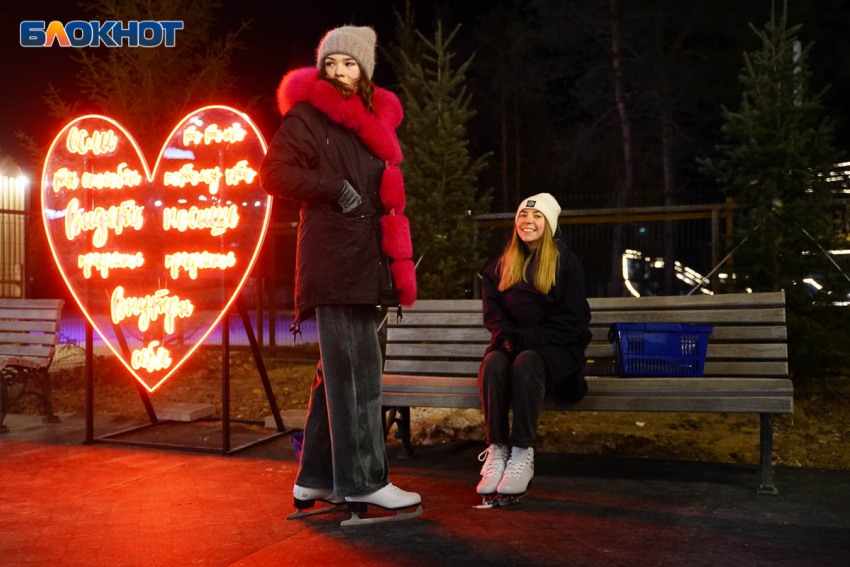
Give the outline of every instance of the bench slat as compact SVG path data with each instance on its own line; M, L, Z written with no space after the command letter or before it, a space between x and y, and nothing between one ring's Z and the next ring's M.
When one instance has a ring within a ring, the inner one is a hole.
M480 361L465 361L401 360L390 359L386 361L384 369L386 373L429 374L477 375ZM787 362L779 361L751 362L709 362L705 364L705 375L712 376L739 376L743 375L760 376L788 376Z
M667 296L635 298L631 297L617 298L588 298L592 311L617 310L621 311L655 309L704 309L722 307L739 307L750 308L754 306L775 306L780 307L785 305L785 295L783 291L778 292L743 294L718 294L711 296Z
M0 359L0 368L3 368L7 366L20 366L28 368L35 369L46 367L50 364L51 360L43 358L28 358L11 357Z
M787 338L787 331L785 326L723 326L715 325L709 338L709 342L726 341L748 341L752 340L771 341L785 341ZM610 324L603 326L594 326L592 321L590 329L593 342L607 342Z
M465 328L444 329L438 328L408 328L390 327L387 332L387 342L410 341L453 342L467 341L470 342L489 342L491 333L482 326L475 328Z
M736 344L714 344L708 343L706 356L707 360L718 359L787 359L787 345L783 343L771 344L758 344L754 343ZM586 350L586 357L595 360L613 357L612 344L590 344Z
M588 382L588 395L631 396L647 395L664 396L793 396L792 382L788 379L736 378L692 378L688 379L676 378L601 378L589 377ZM477 378L457 377L435 377L392 375L382 375L382 388L384 392L421 392L442 391L453 393L479 393Z
M779 292L757 293L717 294L713 296L668 296L635 298L631 297L615 298L588 298L588 302L592 310L613 310L658 309L669 308L673 309L692 308L698 309L715 307L756 306L785 306L785 296L784 291ZM417 300L413 306L404 310L405 313L435 312L481 312L481 300Z
M47 345L18 345L0 344L0 356L8 357L11 356L25 356L51 358L54 353L54 347Z
M42 344L45 345L57 345L59 339L57 334L49 333L45 334L33 333L22 333L0 332L0 343Z
M52 321L60 319L61 314L61 308L49 309L40 309L36 308L20 309L5 308L0 310L0 319L35 320L48 320Z
M624 323L635 322L660 323L785 323L785 308L768 308L760 309L669 311L623 311L599 312L593 313L592 318L594 324L608 324L617 322Z
M472 342L489 343L490 333L482 326L475 328L417 328L389 327L388 332L388 342L416 341L421 342ZM739 340L783 341L787 339L786 326L715 326L709 338L710 342ZM592 340L596 342L607 342L609 326L601 327L590 326L590 330L593 336ZM3 322L0 321L0 330Z
M475 358L482 359L488 344L442 344L438 345L428 344L387 343L386 348L386 357L426 357L443 359L460 358ZM746 359L787 359L787 345L783 344L708 344L707 359L725 359L729 358ZM611 344L590 344L586 350L586 357L593 359L612 358L613 354Z
M29 309L33 308L42 309L61 309L64 304L64 300L56 299L0 299L0 309Z
M54 333L59 331L60 325L60 321L22 321L0 320L0 331L8 331L37 332Z
M416 300L411 308L404 308L403 312L405 317L408 313L431 312L462 312L467 311L478 312L482 312L482 300L476 300L465 299L461 300Z
M592 313L592 324L597 325L603 324L636 322L657 323L785 323L785 308L766 308L764 309L724 309L657 311L632 310L628 311L598 311ZM391 317L389 321L389 327L429 326L434 327L467 326L481 327L483 323L483 316L481 312L469 312L465 313L406 313L400 323L396 323L395 319Z
M789 397L650 397L643 396L635 397L598 396L588 395L578 403L570 404L553 399L547 399L544 403L544 410L607 411L646 412L707 413L727 412L732 413L793 413L793 399ZM384 393L382 399L383 406L416 407L464 408L480 409L480 398L469 394L426 394Z

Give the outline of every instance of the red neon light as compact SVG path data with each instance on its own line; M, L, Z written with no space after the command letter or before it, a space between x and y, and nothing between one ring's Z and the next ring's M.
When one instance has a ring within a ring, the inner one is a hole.
M163 223L144 223L144 216L158 215L159 211L148 203L138 204L129 199L120 201L120 205L81 207L82 196L69 199L66 207L48 209L48 193L53 201L81 188L81 178L87 174L84 190L100 193L99 189L110 189L108 195L121 200L121 192L132 186L126 164L120 170L77 172L63 164L65 171L51 169L51 157L60 149L76 155L107 157L124 141L129 142L144 171L146 183L154 192L164 190L164 175L158 172L165 153L178 131L203 112L219 110L229 113L250 126L264 154L268 148L259 130L247 115L229 107L212 105L197 110L185 116L170 133L162 147L152 171L134 138L119 123L105 116L93 115L82 116L66 124L52 142L42 171L42 217L53 257L66 284L89 322L130 373L150 392L154 392L181 367L220 322L243 287L257 259L270 220L272 197L263 194L265 208L257 210L257 218L262 213L262 224L253 223L258 232L248 233L257 240L252 250L239 255L248 260L237 283L223 300L224 306L215 316L201 337L180 355L173 357L162 341L154 340L135 350L129 360L125 359L101 328L72 282L72 278L89 278L93 269L101 273L98 281L111 276L110 270L120 268L133 271L144 265L144 270L152 269L151 263L164 262L168 251L172 258L166 271L174 281L193 281L203 269L211 273L233 269L237 257L232 253L201 253L189 250L163 251L162 256L153 260L139 250L117 250L74 254L72 260L63 264L69 244L86 231L90 231L92 245L108 243L109 238L137 225L165 227L165 209L175 209L173 226L180 233L195 228L209 230L208 234L219 235L238 226L239 207L213 204L209 207L163 207ZM136 320L139 330L145 329L160 316L166 334L173 333L176 319L191 317L196 311L192 300L167 291L165 287L141 293L125 291L113 290L110 306L115 302L117 324L125 325L127 320ZM206 144L242 142L239 147L246 143L247 130L236 126L222 130L211 123L204 132ZM240 160L222 176L228 185L252 185L257 174L245 160ZM107 122L110 126L85 129L80 126L87 120ZM51 229L56 230L61 222L63 238L57 241ZM64 138L65 142L60 148L59 141L76 127L75 139ZM141 374L148 376L159 373L149 386ZM120 242L132 245L135 241L126 237ZM140 179L134 190L145 190ZM176 279L182 270L190 277ZM208 209L223 212L203 214ZM108 313L104 323L113 318ZM80 272L70 272L72 266Z

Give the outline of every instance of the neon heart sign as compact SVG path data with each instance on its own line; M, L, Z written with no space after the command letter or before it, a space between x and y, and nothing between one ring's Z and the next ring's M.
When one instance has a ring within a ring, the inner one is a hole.
M86 115L67 124L53 141L45 161L42 178L42 214L50 248L64 280L88 320L121 362L150 393L164 383L192 354L222 318L242 288L259 254L270 217L272 198L261 189L257 172L267 149L262 135L248 116L229 107L209 106L188 114L171 132L151 172L135 140L118 122L104 116Z

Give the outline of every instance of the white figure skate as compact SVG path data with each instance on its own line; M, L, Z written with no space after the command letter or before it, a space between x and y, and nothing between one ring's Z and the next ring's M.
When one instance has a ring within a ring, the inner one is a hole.
M498 497L497 488L501 481L507 465L510 447L506 445L491 444L478 457L478 461L485 461L480 472L482 478L477 487L477 493L482 496L482 504L475 508L489 508L493 507L492 503Z
M334 497L332 489L321 489L302 487L296 484L293 488L294 504L296 508L296 512L286 517L287 520L292 520L300 518L340 511L345 510L345 497ZM313 510L305 511L307 509L315 507L317 501L325 502L331 505L318 508Z
M379 490L358 495L345 497L351 516L348 520L341 521L341 526L347 526L364 525L413 519L421 515L423 511L421 504L421 498L418 493L404 491L390 483ZM396 515L365 518L360 517L367 512L367 505L371 505L385 510L396 511ZM403 510L416 508L408 513Z
M497 488L499 496L494 502L494 507L503 507L515 504L525 497L529 486L534 475L534 452L533 448L526 449L514 447L511 454L511 458L508 462L503 477Z

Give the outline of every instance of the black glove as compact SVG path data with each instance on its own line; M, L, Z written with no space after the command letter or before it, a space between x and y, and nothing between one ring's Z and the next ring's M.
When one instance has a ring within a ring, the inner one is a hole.
M509 354L517 354L518 350L518 338L515 332L503 329L496 332L495 336L493 336L493 344L501 350Z
M348 213L358 207L362 202L362 198L347 180L343 180L343 190L338 200L338 203L341 208L343 213Z

